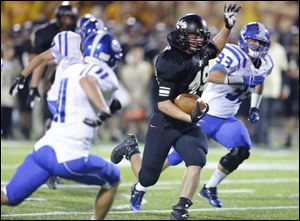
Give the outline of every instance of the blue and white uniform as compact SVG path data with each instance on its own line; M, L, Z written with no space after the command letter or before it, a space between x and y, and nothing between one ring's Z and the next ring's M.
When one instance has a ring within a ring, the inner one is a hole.
M205 102L209 104L209 112L197 123L199 125L207 136L212 138L216 141L230 150L235 147L250 148L252 146L249 134L244 124L234 116L237 112L241 103L248 95L254 91L254 88L241 85L237 85L217 84L208 82L206 87L201 97ZM218 70L224 73L228 76L244 76L248 75L257 76L259 75L266 76L270 74L274 65L271 57L267 54L263 57L261 57L261 66L257 69L255 68L248 54L244 52L241 48L233 44L226 44L222 51L216 59L216 63L209 71ZM171 150L169 154L168 159L170 165L176 165L182 161L182 160L176 151Z
M88 98L79 84L81 78L88 75L94 77L101 90L106 101L110 103L113 93L118 89L118 81L114 71L105 63L100 61L96 64L75 64L70 66L61 73L61 78L58 97L58 108L50 128L42 138L36 142L33 152L25 159L10 182L5 188L5 192L11 205L16 205L20 203L34 192L38 188L51 176L56 176L86 184L108 187L114 186L120 180L120 171L115 165L98 156L89 154L92 140L95 134L95 128L89 126L83 123L85 118L96 118L96 114Z

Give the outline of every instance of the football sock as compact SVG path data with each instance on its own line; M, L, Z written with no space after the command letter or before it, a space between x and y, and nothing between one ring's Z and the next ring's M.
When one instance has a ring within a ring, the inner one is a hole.
M205 186L206 186L206 188L212 187L216 187L227 175L228 174L225 174L218 169L216 169L214 173Z
M178 201L177 205L185 208L186 209L190 207L193 203L191 202L192 201L184 197L180 197L179 202Z
M147 191L147 187L142 186L140 183L137 183L136 187L135 185L136 190L146 192Z

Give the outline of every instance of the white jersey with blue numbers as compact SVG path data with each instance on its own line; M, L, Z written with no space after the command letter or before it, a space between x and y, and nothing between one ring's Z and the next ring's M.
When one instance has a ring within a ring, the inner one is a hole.
M202 95L202 99L209 104L209 109L208 114L218 117L223 118L227 118L236 114L242 101L251 93L254 91L254 88L246 87L243 85L235 85L217 84L209 82ZM216 64L211 68L213 69L215 68L224 72L228 75L237 76L254 75L258 76L259 75L266 76L270 74L274 65L271 57L268 55L261 59L262 63L259 69L255 68L249 56L242 50L238 46L231 44L226 44L224 48L216 59Z
M53 118L51 126L44 136L36 143L35 148L36 150L46 145L50 146L55 150L57 157L59 163L68 161L88 156L91 142L95 134L95 128L89 126L83 123L85 118L95 119L97 111L94 110L92 105L79 83L80 79L85 76L89 75L94 77L107 103L111 102L113 94L118 88L118 80L111 68L110 68L104 63L99 64L76 64L69 67L62 73L59 90L58 103L58 113Z
M80 48L81 43L81 39L80 35L74 32L70 31L65 31L58 33L54 38L51 47L52 56L54 57L54 61L57 65L54 83L52 84L51 88L48 93L48 98L46 99L53 101L57 100L60 83L61 78L60 77L61 73L67 68L71 65L79 63L82 63L82 54Z

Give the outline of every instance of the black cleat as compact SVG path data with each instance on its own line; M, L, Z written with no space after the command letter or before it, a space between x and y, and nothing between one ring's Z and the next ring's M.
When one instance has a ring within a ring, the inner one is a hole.
M137 153L141 153L140 152L138 148L137 140L135 135L127 135L127 136L124 141L121 142L118 146L114 148L111 154L111 162L115 163L113 164L117 164L123 159L124 155L126 159L129 160L130 160L131 156Z
M188 212L184 207L180 206L176 205L178 206L173 206L173 211L171 213L170 220L188 220L188 216L189 216Z

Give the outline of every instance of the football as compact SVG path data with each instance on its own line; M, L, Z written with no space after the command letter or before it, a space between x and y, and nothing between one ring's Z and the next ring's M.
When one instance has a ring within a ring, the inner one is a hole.
M207 107L206 106L205 102L201 100L201 98L197 95L190 94L186 93L185 93L178 95L174 100L174 102L177 107L184 112L188 114L191 114L193 111L197 100L200 99L200 109L203 110Z

